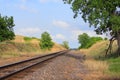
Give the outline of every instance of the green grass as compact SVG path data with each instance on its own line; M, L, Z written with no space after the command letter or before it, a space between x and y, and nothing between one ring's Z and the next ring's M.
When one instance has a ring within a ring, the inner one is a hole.
M116 73L120 74L120 57L116 58L112 58L107 60L109 64L109 68L110 72Z
M32 37L32 39L35 39L40 41L40 39L35 37Z
M24 40L26 41L30 41L34 38L28 37L24 37Z
M116 78L120 79L120 57L115 57L117 58L110 58L105 60L107 61L109 66L108 69L107 74L109 74L111 78Z

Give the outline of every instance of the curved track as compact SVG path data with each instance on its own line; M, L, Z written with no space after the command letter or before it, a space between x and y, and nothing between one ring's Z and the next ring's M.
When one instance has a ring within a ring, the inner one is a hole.
M36 57L26 60L15 63L10 64L2 66L0 66L0 80L4 80L7 79L12 76L17 74L18 73L30 68L34 67L34 66L49 60L61 55L69 51L70 50L64 50L66 51L62 51L50 54L42 56Z

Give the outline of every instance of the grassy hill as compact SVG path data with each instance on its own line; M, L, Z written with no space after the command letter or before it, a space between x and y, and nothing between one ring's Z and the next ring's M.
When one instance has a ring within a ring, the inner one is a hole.
M32 37L26 37L18 35L16 35L15 39L11 41L7 41L3 42L0 43L0 57L3 58L11 57L12 55L12 57L16 56L25 55L34 55L46 53L54 52L62 50L66 49L64 48L60 45L56 43L55 44L51 50L49 51L43 51L40 49L39 42L40 42L39 39L38 39L34 37L30 38Z
M87 58L85 62L85 63L88 67L90 69L99 73L99 74L96 73L96 75L101 75L106 77L107 75L108 79L106 80L119 80L120 78L120 57L115 57L115 54L117 50L117 42L116 40L113 44L112 54L107 54L110 56L106 58L103 56L105 56L106 50L108 47L109 41L105 40L107 41L102 41L98 42L88 49L81 49L80 51L85 54L86 54L86 58Z
M100 41L95 44L89 48L87 49L81 49L80 51L86 54L90 57L95 57L93 58L97 57L95 58L100 57L106 56L105 55L107 47L108 49L109 41L108 40L104 41L105 40L101 41ZM112 53L115 53L117 49L117 42L116 40L113 44L112 51Z

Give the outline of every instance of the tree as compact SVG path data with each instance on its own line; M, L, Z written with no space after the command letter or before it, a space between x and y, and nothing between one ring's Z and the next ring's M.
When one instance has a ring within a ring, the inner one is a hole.
M15 26L12 15L11 17L4 16L3 18L0 14L0 42L7 40L11 40L14 39L15 33L14 35L13 27Z
M46 49L44 50L48 49L49 50L53 47L54 43L53 43L49 33L45 32L41 34L40 45L41 50L42 49Z
M86 48L87 43L89 42L90 38L88 35L89 34L84 33L80 35L78 35L78 40L81 45L79 48Z
M118 53L120 56L120 0L63 0L65 3L72 4L72 7L71 7L74 13L75 13L74 18L75 18L80 14L81 14L83 19L84 19L85 22L89 22L90 26L94 26L95 28L96 33L98 34L102 34L108 32L110 32L110 35L113 37L109 40L112 41L116 40L115 39L117 40L118 48Z
M81 45L79 48L79 49L82 48L89 48L90 47L97 42L103 40L101 37L91 37L86 33L82 33L84 34L80 34L78 37L78 40Z
M63 42L62 46L66 48L67 49L69 49L69 43L67 41L63 41Z

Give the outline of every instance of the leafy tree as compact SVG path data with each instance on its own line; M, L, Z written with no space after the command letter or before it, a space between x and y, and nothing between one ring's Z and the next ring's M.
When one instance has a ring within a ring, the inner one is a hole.
M0 42L7 40L11 40L14 39L15 33L14 35L13 28L15 26L12 15L11 17L3 16L3 18L0 14Z
M90 47L97 42L103 40L101 37L91 37L86 33L84 33L78 36L78 40L81 45L79 48L79 49L82 48L89 48Z
M80 14L81 14L83 19L84 19L85 22L89 22L90 26L94 26L95 28L96 33L98 34L102 34L108 32L110 32L110 35L113 37L110 39L111 43L116 39L118 44L118 53L120 56L120 0L63 0L64 2L72 5L72 7L71 7L74 13L75 13L74 18L75 18Z
M86 48L87 43L89 42L90 38L88 35L89 34L84 33L78 36L78 40L81 45L79 48Z
M48 49L48 50L52 48L54 44L52 41L52 40L49 33L45 32L41 34L40 45L41 49Z
M69 43L67 41L63 41L63 42L62 46L66 48L67 49L69 49Z

